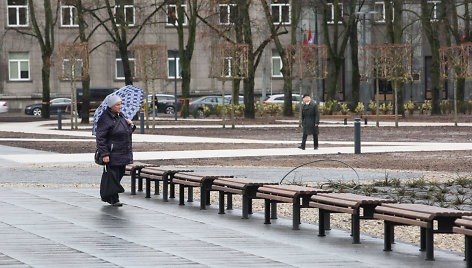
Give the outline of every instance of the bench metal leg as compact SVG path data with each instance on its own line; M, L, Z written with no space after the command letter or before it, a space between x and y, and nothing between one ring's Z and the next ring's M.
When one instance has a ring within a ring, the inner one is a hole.
M420 229L420 251L425 251L426 249L426 229L422 227Z
M432 228L426 228L426 260L434 261L434 233Z
M143 191L143 180L142 178L138 178L138 191L141 192Z
M151 189L150 185L151 183L150 179L146 179L146 193L145 198L150 198L150 187Z
M300 220L300 200L299 198L295 198L293 205L293 214L292 225L293 225L292 229L295 230L299 230Z
M219 210L218 214L225 214L224 204L225 200L224 201L225 197L224 199L225 193L223 191L219 191Z
M253 202L252 198L248 198L248 214L251 214L252 216L253 212Z
M184 201L185 195L184 197L185 189L185 185L181 184L179 184L179 205L183 206L184 205L185 205Z
M211 205L211 198L210 200L211 195L209 194L212 192L205 190L201 189L201 191L205 191L206 192L205 196L206 194L206 205L209 206Z
M319 231L318 236L322 236L321 237L325 236L325 216L326 214L324 210L320 208L319 211Z
M472 236L465 235L465 252L464 252L466 263L466 267L472 267L472 253L470 252L472 249Z
M360 221L359 214L352 214L352 220L351 218L352 226L352 230L353 244L360 244Z
M232 194L233 193L227 193L227 210L231 210L233 209Z
M200 195L200 209L202 210L206 210L206 198L207 200L206 196L207 192L202 189L201 188Z
M364 118L365 122L365 125L367 125L367 120L368 122L367 118Z
M243 194L242 203L242 218L244 219L248 219L249 209L249 200L248 196L244 195Z
M155 190L154 195L159 195L160 193L159 194L160 183L157 179L155 182Z
M264 210L264 220L265 218L264 224L271 224L270 218L270 214L271 200L267 199L264 199L264 205L265 203Z
M194 187L190 186L188 188L188 198L187 202L193 202L193 188Z
M168 184L170 184L169 191L169 198L175 198L175 184L171 182Z
M168 184L169 184L167 179L165 177L163 180L163 190L162 188L163 196L163 200L164 202L168 202Z
M330 225L330 212L328 211L324 211L325 216L324 219L325 219L324 228L326 230L331 230Z
M347 125L347 118L344 118L344 125Z
M135 172L132 172L131 175L131 195L136 195L136 176Z
M273 219L277 219L277 203L275 202L271 202L271 217L269 218Z
M384 251L390 251L392 250L391 243L393 237L392 228L393 230L393 225L392 223L388 221L384 221Z

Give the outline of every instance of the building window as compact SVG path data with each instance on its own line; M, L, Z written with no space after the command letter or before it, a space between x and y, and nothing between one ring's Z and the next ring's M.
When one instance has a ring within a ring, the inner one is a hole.
M74 6L70 5L62 5L62 2L61 4L61 26L66 27L78 27L78 19L77 10Z
M121 11L120 7L121 6L117 5L114 7L115 17L118 19L115 19L115 20L118 26L119 25L118 21L121 21L117 18L121 18L121 20L125 22L127 26L134 26L135 24L135 15L134 0L122 0L121 3L123 3L123 11ZM120 13L124 11L124 14Z
M230 25L234 24L235 19L237 15L237 5L235 4L219 4L219 23L222 25Z
M336 10L333 3L327 3L327 13L328 11L327 18L327 23L330 24L334 24L335 18L335 13L338 9L339 13L339 19L338 24L342 24L343 12L343 5L342 3L338 3L338 7L340 7Z
M290 5L288 0L272 0L271 6L272 18L274 24L290 24Z
M30 80L30 71L29 52L10 52L9 55L9 80L14 81L19 81Z
M8 5L7 10L8 8L7 14L8 12L8 26L17 27L24 27L28 26L28 7L27 0L8 0L7 3Z
M116 79L119 80L124 80L125 78L124 69L122 60L121 56L119 52L116 52ZM133 79L135 77L136 69L136 60L133 52L128 52L128 55L130 67L132 74Z
M168 26L172 26L177 25L177 21L178 17L177 12L177 6L174 4L169 4L167 7L167 24ZM187 25L187 18L185 15L183 19L183 24L184 26ZM184 11L184 14L186 11L186 5L182 5L182 7Z
M168 54L168 77L169 79L173 79L175 78L175 74L176 68L178 71L177 76L177 80L181 78L181 71L180 59L177 51L169 51Z
M440 1L428 1L428 9L430 12L430 17L431 22L438 22L439 20L439 14L438 10L440 10Z
M374 11L377 13L373 16L375 17L375 22L378 23L385 23L386 21L385 4L384 2L375 2L374 7Z
M63 62L63 72L64 76L66 79L64 80L71 80L69 79L73 78L76 80L82 78L83 72L83 63L82 59L79 59L75 60L75 64L74 62L72 67L71 62L69 59L64 59Z
M272 77L276 78L281 77L283 77L281 70L283 65L282 60L277 51L273 49L272 54L271 63L272 73Z

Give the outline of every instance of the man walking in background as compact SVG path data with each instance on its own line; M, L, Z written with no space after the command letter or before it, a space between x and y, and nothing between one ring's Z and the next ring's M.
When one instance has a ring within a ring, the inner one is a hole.
M303 96L302 119L302 125L303 129L302 144L297 148L305 150L306 142L308 135L313 134L314 148L315 150L318 149L318 140L319 128L318 128L320 116L317 104L311 100L310 95L306 94Z

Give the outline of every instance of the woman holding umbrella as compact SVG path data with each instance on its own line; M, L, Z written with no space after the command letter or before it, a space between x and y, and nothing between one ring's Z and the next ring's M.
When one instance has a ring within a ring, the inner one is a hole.
M114 206L122 206L122 203L120 203L118 194L124 191L120 184L120 182L125 172L125 168L127 164L132 163L133 159L132 146L132 134L136 127L131 120L125 118L121 110L122 101L119 96L113 95L108 99L107 108L103 112L97 122L96 137L97 148L106 166L106 172L111 172L114 176L110 176L114 181L107 181L104 189L104 182L102 178L101 193L102 201L107 202Z

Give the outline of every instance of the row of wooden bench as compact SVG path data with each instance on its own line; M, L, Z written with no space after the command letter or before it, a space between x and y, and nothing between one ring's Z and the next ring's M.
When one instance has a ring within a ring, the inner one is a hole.
M346 213L351 215L351 233L354 244L360 243L360 220L379 219L384 221L384 251L392 251L391 245L394 241L394 226L401 225L419 226L421 239L420 246L420 251L426 251L426 260L434 260L434 233L456 233L465 235L465 255L468 267L472 267L472 216L472 212L456 210L419 204L399 204L392 200L365 196L348 193L333 193L327 190L295 185L281 185L274 182L224 176L197 174L191 170L174 168L166 168L140 163L136 163L126 166L126 174L131 176L131 194L136 195L136 183L138 183L138 191L143 191L143 181L145 181L145 197L150 198L151 182L155 183L155 194L159 194L159 185L162 180L163 185L162 192L164 201L175 197L175 185L179 185L179 205L185 205L184 193L187 188L188 203L193 201L193 187L200 187L200 209L205 209L210 203L210 191L219 191L219 214L225 214L225 195L226 197L226 209L232 209L232 195L242 195L242 218L247 219L252 212L252 199L264 199L264 224L270 224L272 219L277 219L277 203L291 203L293 212L292 224L294 231L300 228L300 208L319 208L319 236L325 236L325 230L330 230L330 213Z

